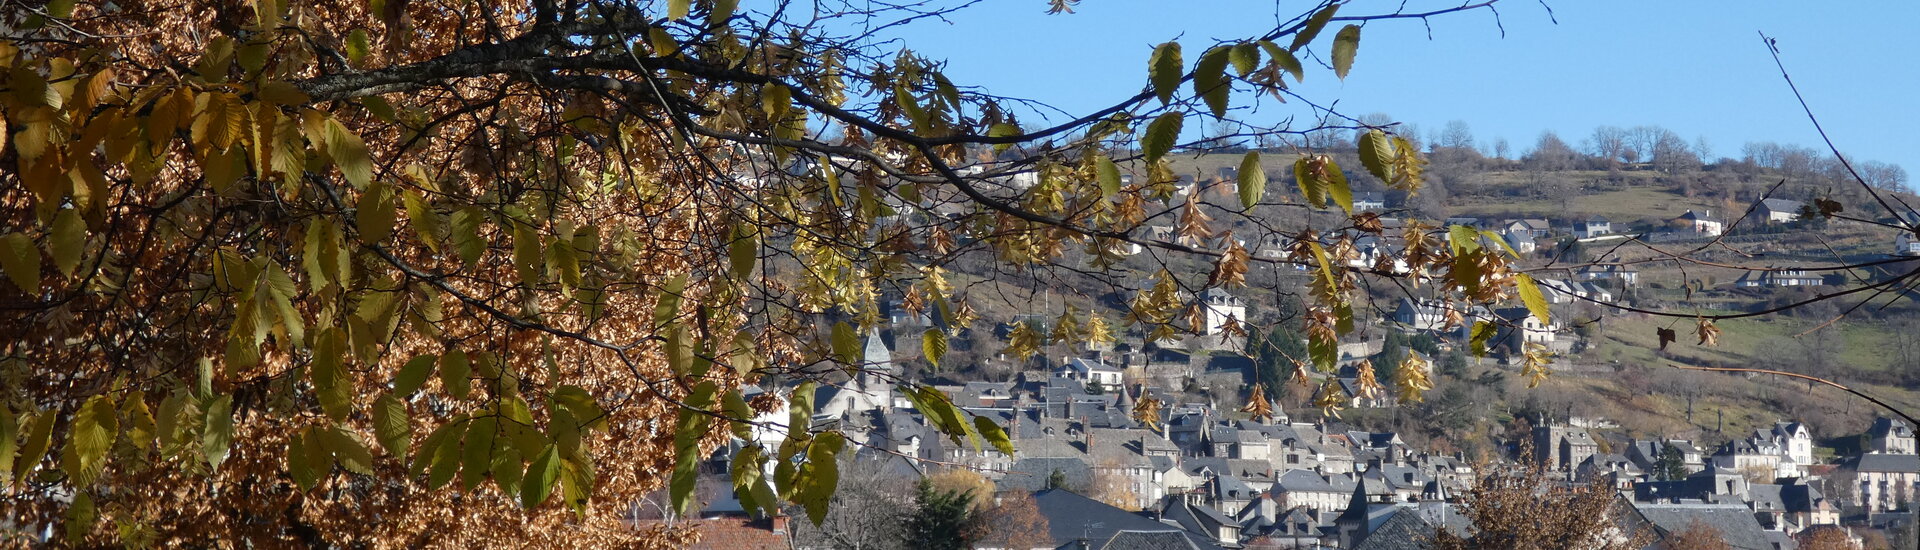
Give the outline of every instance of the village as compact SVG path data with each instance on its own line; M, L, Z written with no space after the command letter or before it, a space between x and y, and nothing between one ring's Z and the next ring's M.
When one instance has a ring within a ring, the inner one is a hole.
M1515 420L1524 433L1508 434L1494 456L1430 450L1409 444L1399 433L1363 430L1318 411L1296 417L1266 399L1248 350L1249 303L1224 289L1210 288L1188 298L1206 315L1199 334L1145 343L1087 343L1062 354L1025 361L1009 380L934 385L968 413L1004 426L1016 451L1011 455L944 437L895 385L907 380L894 351L905 336L940 321L894 305L885 330L867 333L860 373L814 398L813 430L838 430L860 440L858 458L868 475L911 481L941 470L969 470L990 479L996 495L1030 494L1047 523L1045 548L1422 548L1441 529L1464 534L1471 528L1457 508L1486 469L1525 466L1566 487L1603 484L1616 492L1618 521L1649 528L1662 539L1710 528L1733 549L1794 549L1796 536L1831 529L1858 546L1866 535L1910 528L1920 469L1912 425L1886 416L1856 427L1861 444L1853 454L1815 453L1816 440L1850 434L1816 434L1792 417L1714 442L1625 436L1611 418L1545 414ZM1494 368L1517 362L1522 350L1535 345L1557 355L1575 354L1587 345L1561 318L1543 322L1526 307L1468 308L1403 294L1372 321L1393 339L1426 343L1393 353L1415 355L1426 368L1468 340L1474 324L1497 326L1498 334L1484 343ZM1669 243L1723 239L1734 224L1710 211L1690 209L1663 224L1617 225L1598 215L1566 220L1455 217L1439 223L1479 229L1486 243L1529 258L1551 253L1554 239L1601 249L1620 240ZM1640 284L1635 263L1600 259L1538 283L1555 309L1592 304L1607 312ZM695 522L730 543L802 548L843 546L796 534L784 518L749 518L726 490L715 490ZM1366 387L1355 367L1385 359L1380 333L1340 345L1340 369L1320 375L1338 382L1340 406L1361 410L1397 407L1396 392ZM1335 231L1323 237L1329 246L1347 250L1349 268L1402 272L1399 220L1383 217L1385 231ZM1764 198L1737 219L1748 228L1781 227L1820 217L1816 207L1797 201ZM1839 285L1847 281L1784 267L1752 270L1724 284L1729 288ZM1284 258L1283 238L1241 244L1258 256ZM1354 196L1355 212L1388 210L1383 194L1369 191ZM1920 255L1920 243L1902 233L1887 251L1892 258ZM733 471L724 448L705 467L717 479ZM1146 240L1180 241L1172 227L1147 226ZM780 430L758 430L755 441L767 449L780 445ZM1017 315L996 333L1003 339L1012 323L1048 323L1046 317ZM1232 194L1185 178L1183 192ZM1230 404L1209 396L1194 387L1228 389ZM1227 168L1211 184L1228 185L1236 179ZM784 407L764 420L783 419Z

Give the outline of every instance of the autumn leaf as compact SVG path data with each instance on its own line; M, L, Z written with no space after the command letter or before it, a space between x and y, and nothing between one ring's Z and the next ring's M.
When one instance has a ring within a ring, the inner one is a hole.
M1656 333L1661 351L1665 351L1668 344L1669 344L1677 339L1677 334L1670 328L1658 328Z
M1697 325L1696 332L1699 338L1699 345L1713 346L1717 346L1721 329L1716 326L1711 320L1702 317L1697 320Z

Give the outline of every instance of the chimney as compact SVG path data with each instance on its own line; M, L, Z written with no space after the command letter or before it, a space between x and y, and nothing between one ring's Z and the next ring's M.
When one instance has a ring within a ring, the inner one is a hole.
M786 535L788 532L788 516L781 513L770 518L770 532L777 535Z

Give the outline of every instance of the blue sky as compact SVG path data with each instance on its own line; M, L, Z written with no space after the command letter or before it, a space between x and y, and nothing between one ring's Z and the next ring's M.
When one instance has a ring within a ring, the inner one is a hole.
M1558 24L1533 0L1509 0L1500 7L1505 38L1485 10L1433 18L1431 36L1418 20L1374 22L1364 29L1355 69L1343 83L1323 68L1294 88L1317 102L1335 101L1349 115L1383 112L1431 133L1452 119L1468 122L1482 145L1504 136L1516 152L1528 149L1543 130L1553 130L1575 145L1597 125L1660 125L1690 140L1705 136L1715 156L1736 156L1745 141L1774 141L1823 148L1759 40L1757 30L1777 38L1789 70L1841 150L1856 157L1896 163L1911 170L1920 169L1920 148L1910 144L1920 116L1910 97L1920 90L1920 73L1914 69L1920 38L1911 28L1920 18L1920 1L1832 3L1549 0ZM916 26L903 43L929 57L950 60L948 74L956 83L981 85L997 93L1042 100L1073 113L1105 106L1142 88L1151 46L1178 37L1191 53L1219 39L1249 36L1273 27L1275 4L1297 12L1312 3L1292 0L1084 0L1073 15L1046 15L1044 0L990 0L949 20ZM1342 15L1392 10L1396 2L1358 0L1342 9ZM1289 104L1252 117L1272 120L1301 109ZM1331 27L1315 45L1323 49L1333 33Z

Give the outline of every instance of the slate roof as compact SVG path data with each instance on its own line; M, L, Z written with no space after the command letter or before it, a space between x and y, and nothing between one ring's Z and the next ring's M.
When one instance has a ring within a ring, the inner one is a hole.
M1354 545L1354 550L1425 550L1433 547L1428 541L1436 534L1437 529L1411 509L1396 507L1396 511L1384 522Z
M1048 481L1054 471L1059 471L1065 476L1067 487L1088 487L1092 480L1091 470L1086 461L1079 458L1023 458L1013 463L1009 473L995 481L1001 491L1036 491L1045 489Z
M1792 200L1768 198L1761 201L1761 206L1771 211L1797 213L1802 209L1802 202Z
M1100 549L1104 550L1169 550L1198 549L1182 531L1166 530L1164 531L1123 531L1116 534Z
M1860 456L1856 464L1856 471L1863 472L1920 473L1920 455L1868 453Z
M1185 537L1192 548L1199 550L1218 550L1218 546L1201 534L1175 530L1170 526L1063 489L1053 489L1034 493L1036 508L1048 521L1048 531L1054 545L1063 546L1086 539L1092 548L1107 548L1107 544L1123 532L1176 532Z
M1328 479L1310 470L1300 469L1294 469L1284 472L1277 481L1273 489L1274 493L1301 492L1339 492L1343 493L1351 491L1351 487L1337 488L1328 482Z
M1772 543L1752 512L1746 506L1726 504L1635 504L1635 509L1640 516L1654 525L1663 536L1688 529L1696 520L1717 530L1722 541L1737 550L1775 550Z
M1895 437L1908 438L1914 437L1914 432L1904 421L1883 417L1877 417L1867 433L1870 438L1877 438L1886 437L1890 434Z

